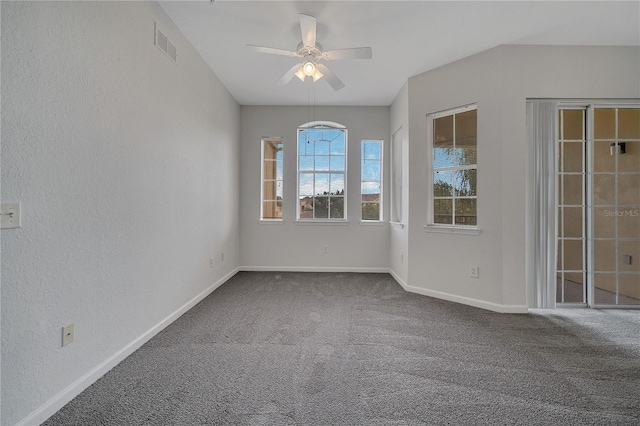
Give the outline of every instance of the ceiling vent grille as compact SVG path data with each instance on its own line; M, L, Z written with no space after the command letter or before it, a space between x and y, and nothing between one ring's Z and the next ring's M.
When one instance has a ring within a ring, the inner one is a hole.
M158 27L157 23L155 23L155 45L167 55L173 62L177 64L177 48Z

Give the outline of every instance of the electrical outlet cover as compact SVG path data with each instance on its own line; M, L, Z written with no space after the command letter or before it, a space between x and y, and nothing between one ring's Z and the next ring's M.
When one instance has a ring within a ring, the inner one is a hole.
M62 328L62 346L66 346L74 341L74 323L72 323Z
M6 203L2 202L4 203L0 203L0 229L12 229L21 227L21 220L20 203Z

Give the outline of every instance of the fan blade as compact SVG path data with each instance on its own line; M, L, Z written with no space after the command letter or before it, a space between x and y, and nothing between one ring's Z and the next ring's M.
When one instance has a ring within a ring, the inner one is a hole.
M282 49L267 47L259 46L249 44L246 46L257 52L262 53L279 55L288 56L292 56L296 57L298 56L297 52L290 51Z
M296 64L276 82L279 85L285 85L289 83L293 78L298 70L302 68L302 64Z
M345 86L343 82L327 67L323 64L320 63L316 65L318 69L323 75L323 76L331 87L336 91L341 89Z
M354 59L372 59L372 51L370 47L360 47L358 48L349 48L332 50L326 52L322 55L324 59L331 60Z
M316 18L312 16L303 14L299 14L301 31L303 44L308 47L316 47Z

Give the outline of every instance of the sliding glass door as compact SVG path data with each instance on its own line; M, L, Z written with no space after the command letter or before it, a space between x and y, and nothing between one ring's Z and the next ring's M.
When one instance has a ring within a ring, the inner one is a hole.
M558 224L557 303L599 307L640 306L640 108L636 106L561 105L559 111L558 142Z

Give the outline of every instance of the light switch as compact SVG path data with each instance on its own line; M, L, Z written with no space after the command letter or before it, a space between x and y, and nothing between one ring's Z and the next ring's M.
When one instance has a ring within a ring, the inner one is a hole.
M0 229L6 229L19 228L21 224L20 203L0 203Z

